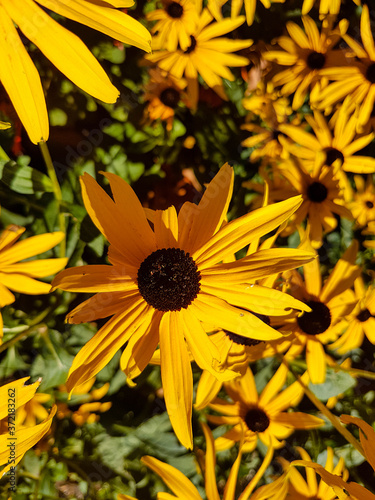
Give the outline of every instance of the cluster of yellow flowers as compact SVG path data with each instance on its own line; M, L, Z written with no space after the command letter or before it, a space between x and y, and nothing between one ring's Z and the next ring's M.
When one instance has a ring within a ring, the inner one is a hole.
M35 393L40 382L25 386L25 378L0 387L4 402L16 392L14 409L17 415L17 452L11 465L7 445L10 422L4 407L0 412L0 460L3 475L20 461L25 452L49 432L53 416L70 418L79 426L96 420L111 404L98 402L107 392L108 384L90 393L96 376L123 347L120 364L130 386L149 364L160 365L163 392L167 410L175 435L186 448L193 449L193 361L201 370L194 404L211 425L227 425L227 431L215 439L207 423L201 423L206 441L205 486L208 500L220 500L215 473L215 453L239 445L238 455L224 488L223 500L234 500L242 454L252 452L260 442L268 449L262 465L237 500L294 498L374 500L375 496L361 485L349 481L343 459L334 465L332 449L328 448L326 467L313 463L304 448L298 450L302 460L280 462L285 472L271 484L255 489L275 454L296 429L316 429L326 423L321 417L295 410L305 394L315 400L307 385L325 383L328 367L357 375L356 370L340 364L339 357L362 345L365 336L375 345L375 288L357 260L359 243L354 239L325 280L318 256L326 234L337 229L338 216L349 220L364 237L375 234L375 190L371 174L375 173L375 158L358 154L374 140L375 50L368 7L363 5L360 21L361 44L347 34L349 24L344 18L336 24L341 2L320 0L321 32L309 14L314 2L301 2L303 28L289 20L285 33L270 46L254 46L249 38L224 37L245 24L250 37L257 5L255 0L231 1L230 17L225 17L226 1L211 0L204 6L197 0L164 0L162 7L146 14L152 32L117 8L131 7L132 1L96 0L1 0L0 5L0 79L33 143L44 143L48 138L48 121L41 80L15 26L82 90L108 103L115 102L119 94L85 44L46 13L47 9L151 53L145 56L150 78L143 90L149 121L164 120L170 132L178 105L197 110L201 89L208 86L223 100L228 100L223 81L236 79L229 67L247 67L257 53L259 61L247 73L248 90L241 103L248 114L242 128L252 134L241 145L249 150L249 162L259 162L260 181L244 182L243 187L255 193L249 213L228 222L227 215L233 193L234 169L226 163L207 186L198 205L186 201L177 213L174 205L165 210L145 209L128 183L114 173L102 172L111 189L112 197L86 172L80 179L83 202L91 220L108 241L108 263L66 268L66 257L22 261L53 248L65 238L63 232L38 235L16 242L25 229L15 225L8 226L0 237L0 304L2 308L16 301L12 291L38 295L56 290L95 294L69 311L66 322L77 324L111 317L74 357L63 392L79 394L80 409L70 412L64 394L48 414L41 405L49 396ZM360 427L360 444L325 406L317 401L318 409L374 467L375 432L366 422L345 414L340 420ZM160 476L180 500L202 499L197 489L180 471L147 455L141 461ZM272 356L279 366L265 387L259 392L250 364ZM299 233L299 248L278 248L277 238ZM261 0L266 9L284 0ZM57 274L51 285L35 280ZM295 467L306 466L307 484ZM293 368L299 363L306 370L300 377ZM365 248L375 248L374 239L363 242ZM301 110L306 103L313 111L309 114ZM160 492L158 499L173 498ZM323 479L317 487L316 473Z

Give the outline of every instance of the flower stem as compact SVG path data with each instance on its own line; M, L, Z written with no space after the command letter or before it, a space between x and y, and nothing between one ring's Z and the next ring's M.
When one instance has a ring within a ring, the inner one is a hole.
M325 404L322 403L307 386L303 383L298 374L297 375L284 358L283 362L288 368L294 377L302 387L305 394L321 413L329 420L336 429L354 448L366 458L363 449L361 445L355 438L341 423L338 417L332 414Z
M65 220L64 215L61 210L62 201L62 194L50 153L46 142L42 141L38 143L47 169L48 174L53 186L54 195L59 207L59 212L58 216L59 224L60 231L66 233ZM60 244L60 258L65 257L66 246L65 237Z

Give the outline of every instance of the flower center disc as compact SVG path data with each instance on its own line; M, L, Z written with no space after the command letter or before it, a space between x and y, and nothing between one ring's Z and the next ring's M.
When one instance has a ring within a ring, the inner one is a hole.
M179 3L175 2L171 2L168 6L166 10L169 16L176 19L182 17L183 13L183 8Z
M342 153L338 149L329 147L324 150L324 151L326 155L325 165L330 166L338 159L340 159L341 163L344 163L344 157Z
M367 208L372 209L374 207L374 203L372 201L368 200L367 200L365 204L366 204Z
M269 426L270 422L268 417L266 413L261 409L256 407L248 410L244 419L247 426L251 431L256 432L264 432Z
M373 85L375 82L375 63L373 63L367 68L366 73L365 75L367 80L371 82Z
M192 35L190 35L191 43L191 45L186 49L184 53L187 54L188 54L194 51L197 44L195 37Z
M367 308L363 310L356 316L357 320L361 322L365 322L372 316L370 311Z
M187 308L197 296L200 290L200 274L196 264L189 254L178 248L170 248L166 249L159 249L148 256L142 263L139 268L137 276L139 292L147 303L159 311L178 311L182 308Z
M313 51L308 55L307 60L307 65L308 65L310 69L320 69L324 66L326 58L324 54L314 51Z
M307 193L308 197L310 201L320 203L324 201L327 197L328 193L328 191L325 185L319 182L313 182L312 184L308 186Z
M304 312L303 315L297 318L297 322L302 331L308 334L313 335L317 335L324 332L328 329L331 324L331 314L329 309L326 305L319 301L307 301L306 304L313 310L310 312Z
M178 104L180 99L180 95L178 91L172 87L171 87L164 89L160 94L160 101L165 105L171 108L176 108Z

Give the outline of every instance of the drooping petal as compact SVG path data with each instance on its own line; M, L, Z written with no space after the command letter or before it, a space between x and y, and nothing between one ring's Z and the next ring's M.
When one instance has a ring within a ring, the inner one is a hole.
M193 381L190 360L180 324L180 319L177 311L169 311L164 314L161 320L160 327L160 344L161 366L161 374L167 410L169 416L174 430L181 443L187 448L192 449L192 426L191 422L192 414Z
M309 338L306 345L306 359L308 371L312 384L319 384L324 383L326 375L326 359L323 345L320 341L315 339Z
M144 302L143 298L139 296L124 300L124 309L112 318L94 335L92 339L83 346L74 359L68 375L68 379L66 385L70 394L76 386L83 383L98 373L112 358L119 349L143 323L149 321L153 313L153 309Z
M16 30L14 24L2 5L0 5L0 80L9 96L12 103L32 142L36 144L41 141L47 141L49 134L49 128L47 112L43 89L39 75Z
M205 467L205 487L207 498L209 500L220 500L220 498L217 487L216 474L215 468L216 462L216 458L214 440L211 432L209 428L206 424L202 422L201 425L205 436L206 444Z

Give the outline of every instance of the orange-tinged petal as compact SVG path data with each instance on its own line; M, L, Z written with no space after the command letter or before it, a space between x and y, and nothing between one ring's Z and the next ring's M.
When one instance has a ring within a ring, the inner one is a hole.
M0 80L9 96L12 103L32 142L36 144L41 141L47 141L49 134L48 118L44 94L39 75L19 36L11 19L1 4L0 6Z
M373 428L363 420L359 418L348 415L341 415L340 419L343 423L348 424L353 424L359 427L360 431L360 441L364 451L367 460L375 471L375 432Z
M82 194L85 207L94 223L111 244L115 246L117 251L123 255L124 259L124 264L128 263L138 268L141 263L150 253L147 243L148 241L147 234L145 234L145 245L143 242L143 233L141 228L133 226L132 218L133 210L136 215L137 209L136 204L132 205L132 211L125 214L106 193L91 176L86 173L81 178ZM139 200L137 205L141 206ZM134 220L139 220L136 216ZM125 190L124 195L128 193Z
M151 456L143 456L140 461L150 468L162 478L165 483L175 494L179 500L202 500L202 499L194 485L186 477L182 472L170 465L166 464Z
M153 308L149 307L139 295L139 298L133 297L124 300L123 310L112 318L94 335L92 339L83 346L74 359L68 375L68 379L66 384L67 388L70 393L74 390L75 386L80 385L98 373L110 360L120 348L143 323L147 324L153 313Z
M137 281L125 274L124 270L117 266L101 265L86 265L77 267L66 269L57 275L54 279L52 283L53 290L57 288L68 291L75 292L88 292L86 293L99 292L133 291L138 290Z
M275 422L295 429L311 429L316 428L322 426L325 422L320 418L315 416L300 412L290 412L286 413L280 413L274 417Z
M193 380L189 356L183 335L178 311L169 311L164 314L161 320L160 327L160 344L161 366L161 374L166 405L168 414L177 437L186 448L192 449L193 445L192 440L192 426L191 422L192 414Z
M208 239L216 233L221 226L227 213L230 200L232 195L234 175L233 170L228 164L225 164L214 178L209 184L198 206L188 206L189 210L182 208L179 215L179 223L181 218L182 219L179 225L179 246L186 249L191 253L206 243Z

